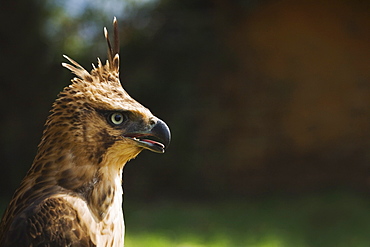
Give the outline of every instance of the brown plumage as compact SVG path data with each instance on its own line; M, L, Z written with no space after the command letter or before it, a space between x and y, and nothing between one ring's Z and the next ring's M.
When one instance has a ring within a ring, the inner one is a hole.
M136 157L144 148L161 154L170 141L170 133L166 124L155 116L146 108L129 96L121 86L119 78L118 31L116 18L114 20L114 43L112 47L106 29L104 29L108 45L108 60L104 66L98 58L98 66L89 73L77 63L66 56L71 64L62 63L77 76L58 96L52 107L51 113L46 122L42 139L32 166L16 191L2 218L0 226L0 246L124 246L124 225L122 209L122 170L127 161Z

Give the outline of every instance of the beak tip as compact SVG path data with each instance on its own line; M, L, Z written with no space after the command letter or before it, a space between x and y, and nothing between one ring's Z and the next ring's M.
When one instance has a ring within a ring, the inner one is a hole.
M155 126L153 127L152 132L156 134L159 139L164 142L165 148L168 148L169 145L171 140L171 133L169 128L165 122L159 119L158 120ZM163 151L164 153L164 150Z

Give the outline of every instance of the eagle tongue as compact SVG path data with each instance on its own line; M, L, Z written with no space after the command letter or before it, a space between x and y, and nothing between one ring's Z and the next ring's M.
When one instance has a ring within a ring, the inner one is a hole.
M165 147L162 143L158 142L148 139L141 139L142 142L145 142L160 146L160 147L165 148Z

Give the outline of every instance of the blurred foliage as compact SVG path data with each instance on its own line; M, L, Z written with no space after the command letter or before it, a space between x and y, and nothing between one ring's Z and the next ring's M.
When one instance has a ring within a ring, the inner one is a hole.
M0 185L2 195L9 197L31 164L48 110L58 92L69 83L72 75L60 66L63 54L67 54L89 70L98 57L105 59L105 43L102 33L103 25L110 31L113 14L119 18L121 30L121 79L126 90L136 99L169 124L174 139L165 155L144 152L126 166L124 177L125 193L134 198L205 198L226 198L257 194L283 193L299 193L324 189L343 188L369 192L370 138L369 59L369 5L364 1L249 1L205 0L149 1L139 5L131 1L81 1L85 6L75 5L78 1L15 1L3 0L0 9L1 64L0 69L0 104L2 115L0 123Z
M370 240L369 232L370 228L369 222L370 218L369 208L370 204L369 199L356 195L344 193L330 193L332 194L318 195L312 194L298 197L280 196L267 198L251 198L247 200L232 200L221 203L210 203L173 202L169 201L141 204L136 204L129 200L125 203L126 238L125 245L129 247L133 246L137 247L146 246L157 247L204 247L208 246L227 247L233 246L266 247L364 247L369 246Z

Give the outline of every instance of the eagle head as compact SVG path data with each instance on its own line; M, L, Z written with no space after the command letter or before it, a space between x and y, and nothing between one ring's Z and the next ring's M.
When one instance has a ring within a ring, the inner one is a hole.
M107 30L103 29L108 45L108 59L104 66L98 58L98 65L92 69L90 73L69 57L64 56L71 64L63 63L62 65L70 70L76 75L71 84L62 91L54 103L49 117L47 121L41 146L53 146L53 143L59 143L63 148L70 147L75 152L80 152L75 157L86 157L97 164L107 164L116 163L120 165L135 157L144 149L163 154L170 141L170 131L165 122L155 116L145 107L135 100L122 88L119 77L119 49L117 23L115 18L114 23L114 47L111 46Z

